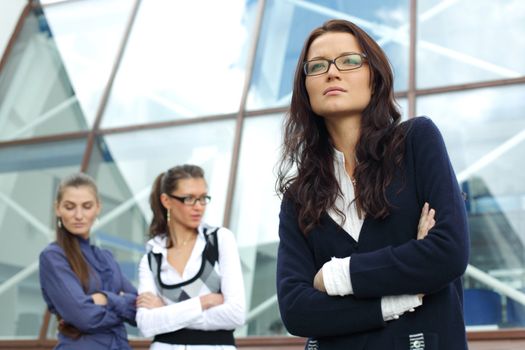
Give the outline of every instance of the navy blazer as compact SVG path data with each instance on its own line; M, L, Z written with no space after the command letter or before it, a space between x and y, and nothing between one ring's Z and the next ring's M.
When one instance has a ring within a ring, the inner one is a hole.
M467 349L463 312L463 292L460 278L466 269L469 253L468 225L465 204L453 170L440 132L430 118L420 117L405 122L407 128L404 165L387 189L387 197L391 205L390 215L385 220L366 217L357 242L325 213L319 225L306 235L299 229L295 204L286 195L281 204L279 232L280 238L277 261L277 287L279 306L283 322L290 333L310 338L310 349L388 349L463 350ZM328 295L313 288L313 279L318 270L333 257L343 258L351 255L350 272L354 295L341 297ZM424 293L423 304L412 312L405 313L398 319L386 322L382 318L381 296ZM436 210L436 224L424 239L416 240L417 228L422 207L426 201Z

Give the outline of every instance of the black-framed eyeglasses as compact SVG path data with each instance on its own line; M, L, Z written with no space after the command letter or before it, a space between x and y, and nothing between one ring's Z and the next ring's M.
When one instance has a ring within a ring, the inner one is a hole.
M346 53L340 56L339 56L332 60L321 58L308 61L304 62L303 69L304 67L304 73L308 76L314 76L323 74L328 72L331 64L334 64L336 68L340 71L347 71L356 69L361 67L366 59L366 55L363 53Z
M192 196L185 196L181 197L166 193L166 195L170 197L179 201L188 206L192 206L196 205L197 202L204 206L208 204L211 200L211 196L207 195L196 198Z

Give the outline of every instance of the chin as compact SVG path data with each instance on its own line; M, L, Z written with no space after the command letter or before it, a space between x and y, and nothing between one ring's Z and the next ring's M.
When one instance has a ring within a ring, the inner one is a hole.
M191 221L192 222L188 222L186 226L191 229L197 229L199 227L200 223L200 220L199 222L195 222Z
M69 230L68 228L68 230L72 235L82 237L88 236L88 233L82 231L82 232L78 230Z

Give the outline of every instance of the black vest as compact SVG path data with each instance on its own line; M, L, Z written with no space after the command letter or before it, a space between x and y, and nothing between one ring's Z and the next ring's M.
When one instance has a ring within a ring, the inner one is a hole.
M220 293L220 277L214 268L218 262L219 253L217 235L218 228L205 226L203 230L206 242L205 248L202 253L202 262L199 270L196 275L189 279L180 283L169 285L162 282L161 277L161 268L162 254L150 251L148 254L148 262L158 289L163 296L175 302L183 301L199 295L201 289L205 284L211 293ZM204 331L189 329L182 329L177 331L156 335L152 341L172 344L203 345L235 345L233 334L233 330Z

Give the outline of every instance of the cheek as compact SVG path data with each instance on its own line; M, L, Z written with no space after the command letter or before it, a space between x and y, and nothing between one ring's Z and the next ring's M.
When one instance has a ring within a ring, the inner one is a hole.
M319 95L315 93L316 90L315 83L308 79L305 83L306 92L310 102L310 105L313 111L316 112L317 102L316 96L318 96Z
M89 210L85 212L85 214L86 218L90 221L94 221L97 217L98 215L98 211L96 210Z

